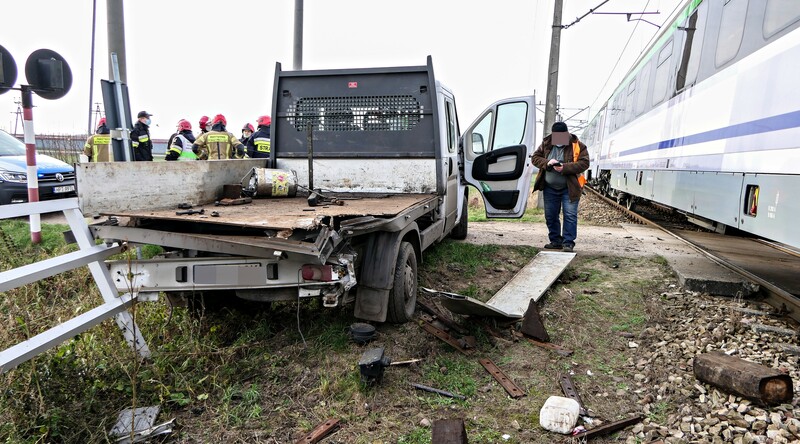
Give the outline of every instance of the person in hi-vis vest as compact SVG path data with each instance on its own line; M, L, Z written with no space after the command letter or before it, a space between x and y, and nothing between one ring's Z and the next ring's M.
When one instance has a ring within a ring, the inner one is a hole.
M88 138L85 144L83 153L87 158L87 162L105 162L114 161L113 152L111 142L110 131L106 124L106 118L101 118L96 129L96 133Z

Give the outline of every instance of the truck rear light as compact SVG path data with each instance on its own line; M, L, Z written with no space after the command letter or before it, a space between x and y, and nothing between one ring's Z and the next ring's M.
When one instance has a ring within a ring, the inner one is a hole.
M333 281L332 265L307 265L302 265L302 278L307 281Z

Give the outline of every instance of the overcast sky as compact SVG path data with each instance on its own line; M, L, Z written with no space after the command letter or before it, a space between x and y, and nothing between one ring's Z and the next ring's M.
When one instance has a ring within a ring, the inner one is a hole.
M305 0L303 69L317 69L425 65L427 55L432 55L435 76L454 91L462 130L490 103L501 98L534 94L544 103L553 16L553 0L499 0L491 3L466 0ZM244 122L254 123L258 116L271 113L271 100L275 63L280 62L285 70L292 70L294 0L249 1L245 0L127 0L124 4L128 83L133 116L142 109L153 114L152 137L167 138L180 118L187 118L196 130L200 115L225 114L230 131L239 136ZM73 73L73 88L60 100L47 100L34 95L34 126L37 134L86 133L90 107L89 96L92 32L92 0L1 0L0 5L0 43L15 59L19 73L17 85L25 82L24 67L26 58L36 49L48 48L64 56ZM642 21L627 22L625 15L592 15L562 32L559 90L564 116L570 116L587 106L596 111L659 28ZM97 0L93 102L102 102L99 79L110 79L108 66L106 0ZM660 26L682 0L609 0L597 12L661 12L641 17ZM19 90L0 95L0 128L13 133ZM563 24L569 24L603 0L564 0ZM577 115L586 120L588 111Z

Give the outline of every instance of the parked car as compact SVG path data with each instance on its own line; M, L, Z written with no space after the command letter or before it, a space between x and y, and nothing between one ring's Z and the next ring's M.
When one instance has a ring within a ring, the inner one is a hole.
M12 203L28 202L26 150L25 145L14 137L0 129L0 205ZM76 195L76 185L74 168L68 164L55 158L37 153L36 159L40 200L72 197Z

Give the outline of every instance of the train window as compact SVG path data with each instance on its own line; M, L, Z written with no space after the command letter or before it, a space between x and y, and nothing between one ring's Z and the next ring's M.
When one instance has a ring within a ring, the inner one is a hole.
M744 31L748 0L726 0L723 8L717 45L715 61L718 68L725 64L734 59L740 48Z
M796 0L768 0L767 3L763 27L763 34L765 38L770 37L800 19L800 2Z
M746 189L743 213L746 215L754 217L757 215L758 207L759 185L747 185Z
M629 85L627 89L627 95L625 107L625 123L629 122L634 115L634 108L635 104L634 102L636 87L636 79L634 78Z
M709 3L705 2L700 4L696 10L678 27L678 30L685 32L684 46L680 66L676 78L676 92L679 92L687 86L691 86L696 80L698 72L703 39L705 28L704 24Z
M667 90L670 61L672 53L673 40L671 38L660 51L658 56L655 80L653 91L653 105L660 103L664 98Z
M634 115L637 116L641 115L645 108L649 83L650 71L651 66L649 62L640 70L640 85L639 92L636 98L635 111Z

